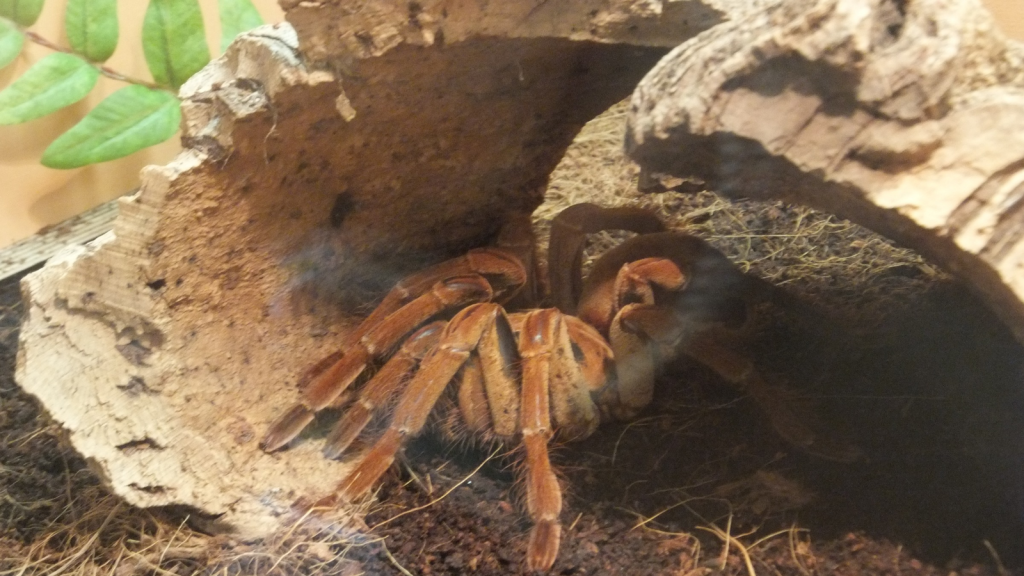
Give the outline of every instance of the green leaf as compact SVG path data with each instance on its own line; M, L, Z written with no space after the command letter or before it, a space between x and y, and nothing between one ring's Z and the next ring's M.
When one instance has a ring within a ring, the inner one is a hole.
M252 29L264 23L259 13L250 0L218 0L219 15L222 32L220 49L223 53L238 34Z
M164 141L171 137L178 129L181 117L180 103L174 95L164 91L151 89L138 85L130 85L110 95L91 111L77 124L58 138L45 150L41 161L43 165L52 168L69 169L119 158Z
M30 26L36 22L43 8L44 0L0 0L0 16L8 18L20 25L26 27Z
M61 53L53 53L40 60L9 86L0 92L0 125L17 124L41 117L79 101L89 93L97 81L99 73L95 68L77 56Z
M20 54L24 41L24 35L13 25L5 19L0 18L0 70L9 64Z
M144 53L150 70L157 83L168 86L176 90L189 78L209 62L210 58L209 48L206 44L203 20L197 0L150 0L144 19L142 36Z
M118 40L117 0L68 0L65 13L65 27L67 36L72 49L92 62L104 62L114 53Z

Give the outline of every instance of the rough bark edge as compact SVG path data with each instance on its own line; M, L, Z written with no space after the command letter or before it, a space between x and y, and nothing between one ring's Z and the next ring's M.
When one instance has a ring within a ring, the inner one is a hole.
M166 167L146 167L140 192L121 200L114 230L84 247L71 247L22 282L27 311L22 331L16 377L25 389L39 398L54 418L70 431L71 442L93 465L115 492L136 506L182 505L196 508L197 518L219 519L221 526L251 537L277 529L297 494L317 489L338 476L343 467L306 453L304 461L315 462L320 474L305 473L296 463L271 459L254 448L254 431L242 420L229 422L252 457L242 458L209 441L208 436L182 419L182 414L164 402L162 386L188 377L198 387L218 375L195 369L167 340L165 331L174 320L153 272L153 260L163 248L157 238L165 224L164 205L208 163L216 161L233 148L234 127L224 122L244 122L248 115L266 114L269 100L279 93L334 81L328 72L307 72L298 57L296 36L288 24L250 31L181 89L187 149ZM245 81L258 86L258 90L246 90ZM215 381L205 385L216 391Z
M627 140L631 155L651 171L703 178L712 186L734 196L784 198L844 216L913 248L970 282L1024 342L1024 243L1019 234L1024 153L1024 49L997 32L987 12L974 0L899 3L884 1L811 0L780 3L771 10L726 23L678 47L641 83L634 95Z

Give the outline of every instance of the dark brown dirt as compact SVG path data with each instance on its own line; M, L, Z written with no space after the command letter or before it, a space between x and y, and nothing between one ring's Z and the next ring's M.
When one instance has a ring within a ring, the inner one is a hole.
M37 537L61 514L69 492L97 484L96 478L87 471L81 459L58 440L59 429L43 416L37 403L18 388L13 378L18 330L22 311L17 277L0 281L0 527L0 548L13 542L27 545Z

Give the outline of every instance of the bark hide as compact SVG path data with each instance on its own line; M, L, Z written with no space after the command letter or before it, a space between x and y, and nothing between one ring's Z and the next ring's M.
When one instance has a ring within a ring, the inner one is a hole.
M141 191L122 200L114 231L85 247L72 247L23 282L27 308L16 377L69 432L70 440L124 499L139 506L183 504L245 536L262 536L278 527L297 498L323 496L342 478L349 464L321 458L318 427L288 451L267 455L256 444L270 422L299 396L295 384L306 368L333 351L354 322L342 309L381 291L405 272L487 241L509 215L532 211L541 201L547 178L581 125L629 93L667 49L751 6L748 1L714 0L673 3L615 0L537 3L531 0L419 2L369 0L336 2L284 2L290 22L246 34L182 88L184 151L170 165L143 170Z
M632 157L651 172L703 179L710 188L735 196L787 199L845 217L922 253L971 284L1024 343L1024 58L1024 46L997 33L989 14L975 0L936 0L915 3L896 0L810 0L783 2L766 11L739 16L677 47L645 78L633 95L626 146Z

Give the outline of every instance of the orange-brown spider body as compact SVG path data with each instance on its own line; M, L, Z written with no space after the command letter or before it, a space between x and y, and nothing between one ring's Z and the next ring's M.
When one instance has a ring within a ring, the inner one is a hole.
M355 499L367 493L391 464L405 440L421 432L438 400L451 385L459 412L468 432L509 442L519 439L525 451L525 490L528 513L533 521L526 561L532 570L549 570L556 558L560 540L561 490L550 463L547 445L556 432L567 440L588 437L603 420L632 418L651 402L656 369L671 356L682 352L709 366L729 381L746 388L764 407L781 436L808 449L815 437L773 394L757 373L752 362L729 346L730 336L745 324L748 304L765 286L736 269L725 257L698 238L667 230L653 213L633 208L609 209L583 203L566 209L553 221L549 265L549 282L555 307L508 314L503 306L511 302L535 304L532 233L522 222L502 234L499 247L472 250L464 256L438 264L403 280L346 340L340 352L315 365L300 402L282 415L270 428L260 445L269 452L285 446L311 422L315 413L335 403L372 363L388 360L360 389L325 442L324 454L332 459L344 454L376 412L391 408L389 425L327 501ZM585 280L579 275L586 234L607 229L623 229L641 233L600 257Z

